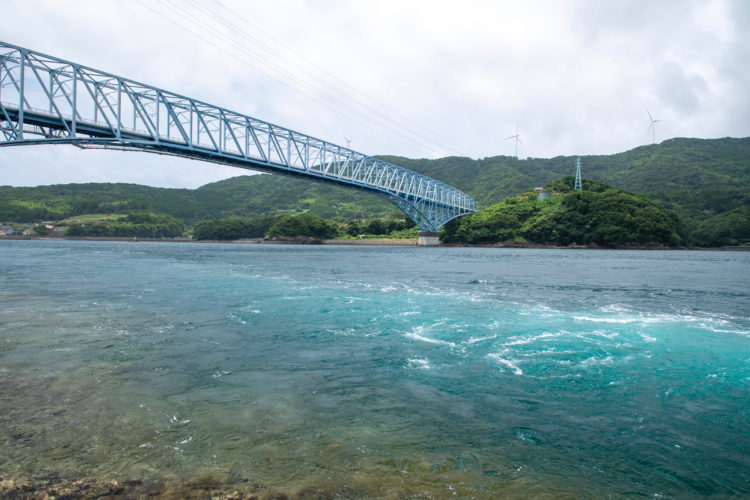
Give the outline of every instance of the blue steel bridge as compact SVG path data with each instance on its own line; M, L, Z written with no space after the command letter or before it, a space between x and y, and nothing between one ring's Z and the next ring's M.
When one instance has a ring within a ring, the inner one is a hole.
M264 172L296 176L371 191L384 196L414 221L421 231L433 232L452 219L476 211L475 200L458 189L426 176L332 143L189 97L0 41L0 146L52 144L71 144L84 148L100 148L141 151L178 156Z

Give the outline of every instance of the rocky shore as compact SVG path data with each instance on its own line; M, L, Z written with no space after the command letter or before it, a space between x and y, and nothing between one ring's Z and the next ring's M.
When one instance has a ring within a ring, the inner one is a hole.
M64 500L83 499L87 500L100 499L138 499L147 498L172 500L195 499L231 500L318 500L340 498L354 498L367 496L367 492L347 487L334 488L330 490L315 488L307 488L294 493L278 491L246 479L235 480L218 475L210 474L188 480L165 479L99 480L91 478L64 478L51 473L32 477L10 477L6 475L0 475L0 498L12 500Z

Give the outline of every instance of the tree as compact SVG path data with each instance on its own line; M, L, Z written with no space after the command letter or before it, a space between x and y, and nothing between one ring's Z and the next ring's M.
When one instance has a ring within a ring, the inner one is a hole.
M33 229L35 234L39 236L46 236L48 235L53 231L45 225L43 224L37 224L39 225L35 225Z
M272 226L268 231L267 236L271 238L276 237L303 237L327 239L335 237L338 231L337 226L333 223L327 221L313 214L307 213L296 215L289 215L282 218Z
M235 240L245 238L262 238L273 224L279 220L281 216L254 218L240 218L236 217L219 220L201 221L193 229L193 238L197 240Z

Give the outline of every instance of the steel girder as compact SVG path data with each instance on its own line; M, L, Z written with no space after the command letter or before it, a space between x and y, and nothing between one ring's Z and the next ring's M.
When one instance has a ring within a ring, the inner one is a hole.
M424 231L436 231L449 220L476 211L476 203L471 197L457 189L434 179L398 166L328 142L245 115L171 92L6 43L0 41L0 146L40 144L74 144L78 146L136 150L180 156L266 172L302 176L317 180L336 183L379 193L396 205Z

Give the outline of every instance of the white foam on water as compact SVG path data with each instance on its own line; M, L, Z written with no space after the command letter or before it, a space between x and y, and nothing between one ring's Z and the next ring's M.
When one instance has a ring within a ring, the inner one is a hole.
M608 330L600 330L598 329L591 332L586 332L580 335L577 335L577 337L585 337L588 335L592 335L609 339L613 339L620 335L620 333L615 331L616 332L611 332Z
M413 368L424 369L430 369L431 367L429 360L421 358L412 358L407 360L409 364L409 367Z
M679 321L684 319L688 319L691 317L682 317L669 314L641 314L625 308L613 306L608 306L599 309L605 313L615 313L611 316L580 315L574 316L574 320L581 321L620 324L643 323L655 323L669 321Z
M641 314L620 305L615 304L599 308L602 313L614 313L614 316L600 316L585 314L572 316L577 321L611 324L634 324L651 325L663 323L673 323L694 324L702 329L721 334L734 334L746 336L750 336L750 329L745 329L737 325L736 321L743 319L727 315L718 314L707 317L687 313L679 314L668 313L664 314L645 313ZM658 339L640 332L643 340L647 342L653 342Z
M660 314L648 314L640 317L640 321L648 324L652 323L675 322L685 322L692 323L696 322L701 321L701 318L691 315Z
M744 336L750 336L750 330L741 330L735 329L719 328L713 327L707 324L701 324L704 328L711 331L715 333L726 334L736 334Z
M233 320L243 325L245 325L248 323L239 316L234 314L230 314L228 317L229 317L229 319Z
M494 335L479 337L470 337L465 343L472 344L488 340L492 340L495 339L499 337L499 333Z
M547 332L537 335L528 336L522 337L511 337L510 341L504 344L505 346L522 345L528 344L542 339L549 338L554 338L570 332L561 331L556 333Z
M621 304L612 304L600 307L599 310L606 313L618 313L627 312L632 313L632 309L628 307Z
M333 335L336 335L351 336L356 334L358 330L357 328L346 328L344 329L340 329L332 330L329 332Z
M652 343L657 341L657 339L642 332L639 332L642 338L645 342Z
M640 318L628 317L614 318L616 317L600 317L580 315L581 316L574 316L573 318L578 321L584 321L604 323L627 324L639 322L642 320Z
M169 332L175 328L175 324L166 324L168 325L164 325L153 327L153 332L158 334L165 333Z
M540 310L547 313L555 313L560 312L547 304L537 302L530 305L530 312L537 315Z
M440 345L447 345L455 349L456 345L455 343L439 339L436 339L424 336L423 334L426 329L422 326L417 326L410 332L405 334L405 337L424 342L429 343Z
M577 351L567 350L546 349L546 350L533 351L529 352L519 353L525 357L530 357L550 355L570 355L577 354ZM568 364L571 362L568 360L551 360L550 361L564 364Z
M500 328L502 325L504 323L497 319L495 319L488 325L485 328L489 330L496 330ZM469 325L473 327L473 323Z
M514 374L519 376L523 375L522 369L516 364L520 360L514 360L508 359L501 357L503 353L492 353L487 355L488 357L512 370Z
M588 368L592 366L612 365L615 359L611 356L607 356L602 358L598 358L594 356L592 356L579 363L578 366L582 368Z
M179 418L175 415L174 415L170 417L170 423L177 424L175 425L181 426L185 425L191 422L191 420L189 419L181 419Z

